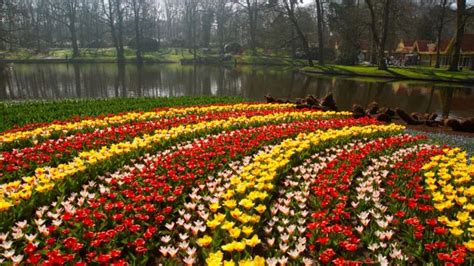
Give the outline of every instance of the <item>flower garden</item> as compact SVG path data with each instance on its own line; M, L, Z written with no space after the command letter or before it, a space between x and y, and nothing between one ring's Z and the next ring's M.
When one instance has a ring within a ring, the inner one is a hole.
M297 110L294 104L239 103L184 107L166 107L145 111L136 111L24 125L0 132L0 261L6 265L26 264L41 265L142 265L146 264L179 265L374 265L416 264L453 265L474 263L474 158L459 148L433 144L427 136L406 134L403 126L382 123L370 118L353 119L351 112L324 112L313 110Z

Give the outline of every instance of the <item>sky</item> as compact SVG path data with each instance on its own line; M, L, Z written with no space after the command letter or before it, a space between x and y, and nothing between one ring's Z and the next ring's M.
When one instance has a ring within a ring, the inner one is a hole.
M304 4L307 5L305 4L310 4L314 3L314 0L303 0ZM474 0L468 0L466 1L472 5L474 5Z

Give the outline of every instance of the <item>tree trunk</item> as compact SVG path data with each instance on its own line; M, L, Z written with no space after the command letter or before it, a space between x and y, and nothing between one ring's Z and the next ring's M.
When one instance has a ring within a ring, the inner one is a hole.
M444 26L444 23L447 5L447 0L440 0L442 1L441 6L441 13L439 18L439 22L437 30L437 48L436 61L435 68L440 68L441 61L440 57L441 53L441 46L442 34Z
M73 53L72 58L76 58L80 56L80 52L78 43L76 27L76 23L77 17L76 18L77 5L76 0L69 0L68 5L68 15L69 23L68 27L70 32L72 48L73 48Z
M198 63L197 62L197 38L196 29L197 25L196 16L196 9L194 6L192 13L192 34L193 50L193 54L194 64Z
M250 1L252 0L246 0L247 4L247 10L249 17L249 24L250 38L250 42L252 53L253 56L257 55L256 46L256 20L258 12L257 8L257 4L254 0L253 5Z
M117 43L118 47L117 52L117 61L120 62L124 62L125 60L124 52L123 37L123 10L121 7L121 0L114 0L116 12L117 12Z
M224 25L222 17L219 16L222 16L218 14L217 23L217 30L219 45L219 52L223 54L224 54L224 45L225 47L224 40Z
M380 47L379 38L376 25L376 19L374 7L371 0L366 0L367 7L368 7L371 19L370 22L370 29L372 33L372 44L371 59L371 63L373 64L377 62L377 60L376 56Z
M387 66L385 58L385 50L388 33L389 20L390 10L390 6L391 0L386 0L384 8L383 28L382 37L380 41L379 52L379 65L378 69L381 70L387 70Z
M292 58L296 58L296 51L295 34L293 27L291 30L291 52Z
M308 40L307 39L305 35L301 29L299 25L293 10L288 3L287 0L284 0L284 4L290 20L292 23L300 39L301 39L304 51L307 57L309 66L313 67L314 65L312 60L311 57Z
M291 41L292 57L295 58L296 58L296 48L297 50L295 39L295 31L293 26L291 29ZM290 2L290 7L294 12L294 7L295 3L294 2Z
M207 48L209 48L211 37L211 33L212 25L214 21L214 15L213 11L209 9L204 12L202 16L202 47Z
M453 53L450 64L449 71L456 72L459 70L458 67L460 59L461 54L460 53L462 43L464 35L466 20L465 21L466 0L457 0L456 21L456 32Z
M4 19L3 14L4 16L3 12L0 12L0 35L1 33L2 37L0 37L0 50L4 50L5 48L4 35L6 34L6 30L4 29L4 25L3 21ZM4 0L0 0L0 10L3 10L4 8ZM0 65L0 71L2 70Z
M320 65L324 65L324 42L323 35L324 37L323 30L323 18L321 0L316 0L317 18L318 16L317 23L318 29L319 57L319 63Z
M132 0L133 9L134 15L134 24L136 47L136 60L137 64L142 64L143 62L141 47L141 42L140 21L140 7L141 3L138 2L142 0Z

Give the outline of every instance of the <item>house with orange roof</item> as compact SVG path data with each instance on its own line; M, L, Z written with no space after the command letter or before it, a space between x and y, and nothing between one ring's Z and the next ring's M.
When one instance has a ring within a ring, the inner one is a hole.
M440 49L440 53L441 65L445 66L449 65L450 61L454 48L454 43L455 39L453 38L447 40L443 40L439 48L437 47L437 43L433 42L425 41L416 41L413 46L413 53L418 55L420 65L431 66L435 66L438 49ZM459 66L467 68L474 69L474 34L467 33L469 34L465 34L463 40L461 44L461 56Z

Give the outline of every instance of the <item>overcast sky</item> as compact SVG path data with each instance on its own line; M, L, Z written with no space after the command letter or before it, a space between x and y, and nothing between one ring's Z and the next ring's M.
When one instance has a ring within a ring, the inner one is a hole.
M310 4L314 3L314 0L303 0L304 4ZM472 5L474 5L474 0L468 0L466 1Z

